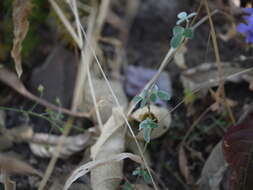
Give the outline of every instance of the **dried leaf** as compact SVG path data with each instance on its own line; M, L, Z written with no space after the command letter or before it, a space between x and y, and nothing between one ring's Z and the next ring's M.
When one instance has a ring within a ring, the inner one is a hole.
M68 190L72 183L82 176L86 175L89 172L93 169L97 167L102 166L107 164L121 161L127 158L129 158L134 161L138 163L142 164L142 160L140 157L130 153L123 153L112 156L110 156L106 158L89 162L83 165L82 165L73 171L69 178L67 180L64 186L64 189L62 190Z
M13 3L13 13L12 17L13 17L14 30L14 34L13 47L11 53L12 56L15 62L15 65L18 76L20 77L23 71L22 72L21 57L22 43L28 31L29 27L28 17L31 11L32 7L30 1L31 0L15 0Z
M184 89L188 89L191 91L200 90L200 93L198 93L199 97L202 97L206 95L209 87L213 87L218 85L219 83L219 74L216 66L215 63L205 63L196 67L189 69L182 73L181 78L182 84L183 82ZM247 69L235 67L233 66L229 63L222 63L223 69L224 74L223 75L225 81L234 82L236 83L244 80L248 81L247 80L243 78L251 78L248 76L252 76L252 69Z
M123 152L125 148L125 133L126 131L124 125L125 122L121 114L124 110L121 108L113 108L112 115L105 124L102 129L101 134L96 143L91 149L91 156L93 160L99 160L119 154ZM105 165L102 165L91 170L91 182L93 190L113 190L117 189L123 176L122 166L122 162L112 162Z
M105 81L100 79L92 78L92 82L94 86L95 90L96 100L98 101L99 109L102 121L104 124L111 116L112 112L112 108L116 106L116 104L112 97L111 93ZM125 94L123 90L122 84L118 81L110 81L110 83L114 91L116 96L118 99L121 106L125 109L127 106L128 102ZM81 110L89 112L90 110L94 109L94 105L92 99L91 91L85 88L84 90L84 94L83 101L79 107L80 109ZM95 112L94 113L93 111L92 116L93 121L97 122L97 118Z
M187 69L187 65L185 63L185 56L184 58L186 51L187 53L187 48L184 46L182 46L176 54L175 53L174 60L175 64L181 69Z
M42 176L42 174L31 166L24 162L13 157L5 155L1 153L0 156L0 169L5 171L6 173L13 174L29 175L30 174L35 175Z
M185 151L183 146L180 146L179 151L179 167L181 172L185 179L188 184L191 184L192 182L192 177L190 175L190 171L188 166L188 162Z
M244 190L248 190L252 189L253 181L252 157L253 151L252 153L253 141L253 120L251 120L246 122L239 125L233 126L229 128L224 137L223 144L223 151L225 159L233 171L232 175L230 177L230 189L233 190L243 189Z
M36 133L30 141L34 142L29 144L32 151L35 155L42 157L52 157L56 150L56 147L59 142L60 136L53 135L40 133ZM89 144L90 138L91 136L89 132L85 132L87 133L75 136L72 136L66 137L65 141L59 156L61 158L67 158L75 153L76 153L86 148Z
M205 163L205 164L202 170L200 179L198 181L199 189L202 190L220 190L220 185L222 180L224 176L224 173L227 169L227 165L224 158L222 150L222 142L218 143L212 151Z

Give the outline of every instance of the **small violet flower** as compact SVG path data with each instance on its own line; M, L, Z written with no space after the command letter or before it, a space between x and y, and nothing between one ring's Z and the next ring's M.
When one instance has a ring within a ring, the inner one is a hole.
M237 31L243 34L246 38L246 42L249 43L253 43L253 8L244 8L244 11L249 14L249 16L245 16L244 19L246 20L247 24L241 23L237 26Z

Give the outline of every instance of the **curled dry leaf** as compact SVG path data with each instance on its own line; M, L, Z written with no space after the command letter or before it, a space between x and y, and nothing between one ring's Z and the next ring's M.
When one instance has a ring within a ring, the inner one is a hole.
M206 95L209 87L213 87L218 85L219 83L219 74L215 63L205 63L195 67L187 70L181 74L181 80L185 89L187 89L191 91L200 90L199 96L202 97ZM238 68L229 63L222 63L223 69L224 74L223 75L225 81L234 82L238 83L236 82L246 81L250 83L252 81L253 75L252 69Z
M150 106L150 111L155 115L158 120L158 123L159 127L152 130L151 136L151 140L154 139L158 138L167 132L171 123L171 115L167 109L153 105ZM146 107L145 107L135 111L135 112L129 117L139 122L141 122L141 119L144 114L148 112L148 108ZM135 136L140 140L144 140L144 138L143 131L141 131ZM130 133L128 136L131 137ZM140 126L135 126L138 127Z
M202 170L200 179L198 180L199 190L218 190L220 189L221 181L223 180L224 174L224 173L227 169L227 165L224 158L222 150L222 142L219 142L214 148L206 161Z
M175 53L174 60L175 64L181 69L187 69L187 66L185 62L185 56L184 58L186 51L187 53L187 48L184 46L182 46L176 54Z
M127 158L128 158L136 162L141 164L143 163L141 158L140 157L130 153L121 153L119 154L98 160L95 160L87 163L81 166L74 170L67 180L64 186L64 189L62 190L68 190L72 183L82 176L86 175L89 172L93 169L113 162L119 162Z
M24 162L16 158L10 156L4 155L2 152L0 155L0 169L4 171L9 174L13 174L30 175L30 174L35 175L42 176L41 172L38 171L31 166Z
M85 113L73 112L67 109L55 106L55 105L48 102L34 95L28 91L18 77L12 72L4 68L0 68L0 81L1 81L19 93L25 97L42 105L53 110L66 114L78 117L90 117L90 115Z
M31 0L15 0L13 3L13 13L12 17L13 17L14 30L14 34L13 47L11 53L11 54L15 62L15 65L18 76L20 77L22 73L21 57L22 43L28 31L29 27L28 17L31 11L32 7L30 1Z
M124 126L125 121L122 115L124 108L118 107L112 109L112 115L105 124L102 129L101 134L95 144L91 149L91 156L94 161L99 160L119 154L123 152L125 148L125 135L126 129ZM91 182L93 190L113 190L117 189L123 176L122 166L122 162L111 162L106 164L105 164L92 169L91 172Z
M112 97L111 93L105 81L100 79L92 78L92 82L94 86L95 90L96 100L98 101L99 109L102 121L104 123L109 119L112 113L112 108L116 106L116 104ZM116 96L118 99L120 104L124 109L126 108L128 103L126 95L124 93L123 88L120 82L118 81L110 81L111 86L114 91ZM84 94L83 101L80 106L79 109L83 111L88 112L93 109L94 109L94 105L92 99L91 91L85 88ZM97 120L97 116L96 118L95 110L92 115L92 119L96 122Z
M56 151L56 147L59 142L60 138L60 136L46 134L40 133L36 133L31 140L33 142L29 144L32 151L35 155L42 157L52 157L55 151ZM86 148L89 144L88 142L89 142L91 134L89 132L85 132L87 133L75 136L70 136L65 138L64 144L60 153L60 158L66 158Z
M183 146L181 145L179 149L179 167L181 172L185 179L188 184L192 184L192 175L191 177L190 172L188 164L188 160Z

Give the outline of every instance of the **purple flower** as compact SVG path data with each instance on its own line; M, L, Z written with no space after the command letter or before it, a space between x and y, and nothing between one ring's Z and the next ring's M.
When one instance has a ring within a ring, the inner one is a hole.
M245 19L247 24L241 23L237 26L237 31L243 34L246 38L246 42L249 43L253 43L253 8L245 8L244 11L249 14L249 16L245 16L244 19Z

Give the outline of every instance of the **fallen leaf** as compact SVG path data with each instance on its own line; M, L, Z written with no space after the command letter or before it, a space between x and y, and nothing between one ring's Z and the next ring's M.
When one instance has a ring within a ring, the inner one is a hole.
M126 129L124 126L125 121L122 116L123 110L120 106L117 108L113 108L112 115L105 124L102 129L101 134L98 139L96 143L92 146L91 151L91 156L94 161L99 160L119 154L123 152L125 148L125 135ZM107 164L102 165L91 170L91 182L93 190L113 190L117 189L123 177L122 162L112 162Z
M116 106L116 104L112 97L111 93L105 81L100 79L92 78L92 82L95 89L94 88L97 102L98 100L98 105L101 118L103 123L107 122L107 121L111 116L112 112L112 108ZM109 81L115 94L118 99L120 104L124 109L126 108L128 103L127 98L123 90L122 84L118 81L114 80L110 80L112 81ZM90 110L94 109L94 105L92 99L91 91L85 88L84 91L83 100L80 106L79 105L79 109L84 111L86 112L90 112ZM97 117L95 113L95 111L93 111L91 116L94 122L97 122ZM85 85L88 86L88 84Z
M41 133L35 133L31 140L29 141L32 141L29 145L33 153L38 156L47 158L52 157L56 150L57 145L59 142L60 136L47 134ZM89 143L91 135L88 131L86 133L74 136L70 136L66 137L59 156L61 158L67 158L72 155L86 148L86 147L91 144Z
M183 45L175 55L174 57L174 61L179 68L182 69L187 69L187 66L185 62L185 56L184 58L186 51L187 53L187 48L184 46Z
M9 156L5 155L2 153L0 153L0 169L3 170L9 174L14 174L27 175L31 175L29 174L35 175L42 176L41 172L38 171L31 166L24 162L16 158Z
M230 190L236 190L241 189L248 190L252 189L253 181L252 157L253 137L253 119L245 122L241 124L230 127L227 131L224 137L222 146L225 159L229 165L229 166L233 171L230 177Z
M192 176L190 175L190 171L188 165L188 160L183 146L181 145L179 149L179 166L181 173L184 177L187 183L188 184L192 184Z
M72 173L67 180L64 186L64 189L62 190L68 190L72 183L82 176L86 175L89 172L93 169L95 168L109 163L122 161L123 160L127 158L129 158L134 161L141 164L143 163L141 158L140 157L130 153L123 153L119 154L98 160L96 160L92 161L80 166L72 172Z
M21 57L22 43L28 31L29 27L28 17L32 9L32 7L30 1L31 0L15 0L13 3L13 15L12 13L14 28L14 34L13 47L11 52L11 56L12 56L15 62L16 71L19 77L20 77L23 71L22 68L21 61Z
M205 63L193 68L191 68L182 73L180 77L184 87L184 89L189 89L190 91L194 91L198 90L200 92L197 94L199 98L203 97L207 94L208 90L208 88L218 86L219 82L219 73L215 64L216 63ZM247 69L243 68L236 67L229 63L221 63L223 67L223 79L227 82L232 82L237 83L243 81L251 82L253 78L253 73L252 68Z
M221 181L223 180L225 171L227 170L227 165L224 158L222 150L222 142L220 142L214 147L211 153L205 163L201 173L201 177L199 179L197 183L199 186L199 190L220 190Z

